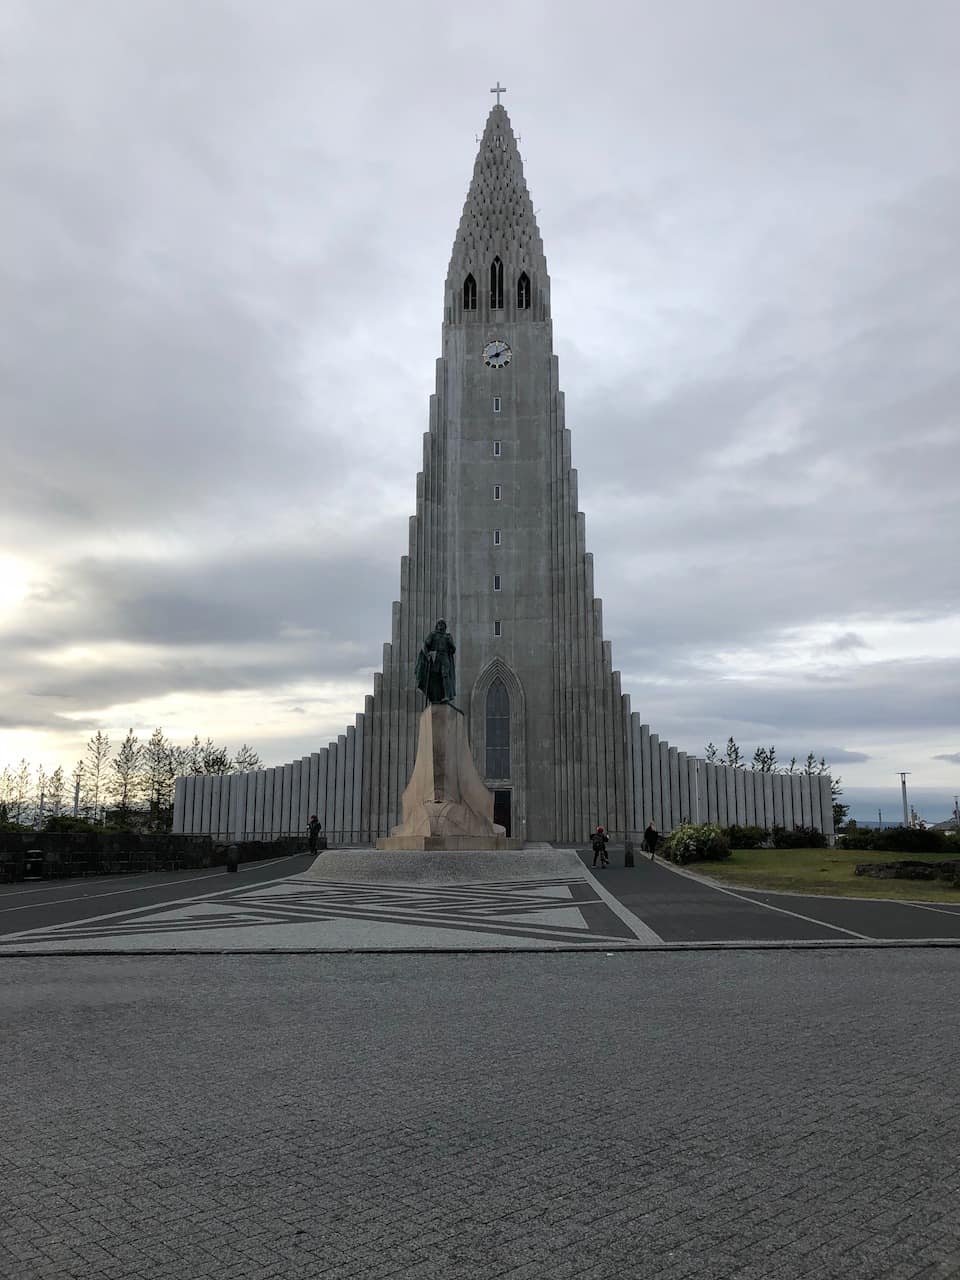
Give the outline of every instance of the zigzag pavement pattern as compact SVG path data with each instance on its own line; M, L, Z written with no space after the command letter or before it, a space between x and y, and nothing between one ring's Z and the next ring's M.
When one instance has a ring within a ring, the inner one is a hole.
M0 953L83 953L268 951L459 950L602 948L661 942L658 935L608 893L584 867L574 851L542 847L517 852L433 853L380 853L370 850L336 850L321 854L305 874L255 886L190 897L172 904L111 913L87 920L7 935L0 941Z

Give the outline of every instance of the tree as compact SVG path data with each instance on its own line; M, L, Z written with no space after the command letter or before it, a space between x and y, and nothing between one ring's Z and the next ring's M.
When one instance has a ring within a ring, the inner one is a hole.
M208 738L201 749L200 759L201 771L205 774L225 775L233 771L233 763L227 750L223 747L218 747Z
M83 816L87 811L84 778L85 768L83 760L78 760L72 772L71 779L73 786L73 817Z
M119 811L121 825L127 825L133 801L136 795L142 749L138 739L130 727L115 757L110 761L111 785L110 789L114 803Z
M732 735L728 739L725 752L725 762L728 766L736 769L743 767L741 752Z
M142 768L140 774L142 794L149 808L151 825L157 830L168 829L172 818L172 797L174 781L180 769L184 766L183 753L169 741L158 726L142 748Z
M261 759L258 753L244 742L237 752L233 761L233 769L238 772L247 772L261 768Z
M66 786L64 772L62 766L58 766L48 778L48 800L46 811L52 818L61 816L63 809L65 790Z
M180 749L180 764L184 773L198 775L203 773L203 754L204 746L196 734L187 747ZM212 742L208 738L207 743L212 746Z
M88 792L88 799L92 804L93 821L97 820L101 798L101 792L104 788L110 751L110 741L108 736L98 729L95 735L88 741L86 749L86 777Z
M842 794L842 779L838 776L832 776L830 780L834 829L837 830L845 821L849 812L849 806L839 801Z
M763 772L777 772L776 749L772 744L769 748L758 746L755 750L753 757L751 766L753 770Z
M38 766L35 788L34 826L37 830L42 829L49 799L49 778L43 766Z
M705 758L708 763L714 764L718 763L719 755L718 749L712 741L705 746Z
M31 769L28 761L22 757L17 770L12 777L13 786L9 801L9 807L12 819L15 823L20 824L26 821L30 795L31 777Z

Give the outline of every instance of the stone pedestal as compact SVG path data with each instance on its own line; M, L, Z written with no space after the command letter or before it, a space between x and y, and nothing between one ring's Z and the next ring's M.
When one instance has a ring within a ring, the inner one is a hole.
M429 704L420 717L417 755L413 772L402 798L403 823L392 830L391 836L377 840L377 848L384 850L500 850L523 847L521 841L507 839L504 828L493 823L493 795L485 786L474 765L463 715L449 704Z

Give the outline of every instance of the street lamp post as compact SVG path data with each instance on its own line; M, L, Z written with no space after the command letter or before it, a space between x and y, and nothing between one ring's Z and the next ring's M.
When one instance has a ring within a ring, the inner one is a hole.
M906 781L907 774L911 771L900 771L899 775L901 780L903 812L903 826L907 828L910 824L908 808Z

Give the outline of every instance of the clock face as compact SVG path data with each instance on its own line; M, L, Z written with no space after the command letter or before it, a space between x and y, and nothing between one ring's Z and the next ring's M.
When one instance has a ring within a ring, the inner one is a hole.
M482 353L485 364L492 368L501 368L506 366L512 358L512 350L504 340L494 339L485 345Z

